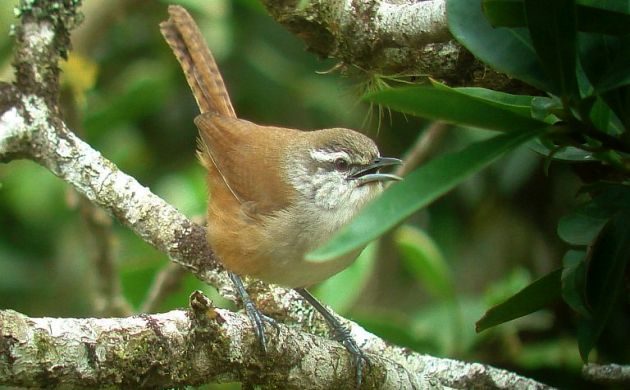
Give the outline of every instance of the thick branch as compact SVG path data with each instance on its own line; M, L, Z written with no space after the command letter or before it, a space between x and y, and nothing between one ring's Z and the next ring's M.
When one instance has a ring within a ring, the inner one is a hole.
M447 24L445 0L371 0L365 1L343 0L316 0L305 2L298 0L261 0L273 17L305 42L309 49L324 58L335 58L345 65L352 65L367 72L385 75L404 75L427 76L444 80L453 85L472 85L501 87L509 83L510 79L485 67L466 50L452 39Z
M197 292L191 296L192 310L125 318L85 319L30 318L13 311L0 311L0 379L4 385L36 387L50 387L61 383L85 387L169 387L227 381L240 381L272 388L303 389L346 388L354 381L352 363L344 348L337 343L283 326L273 336L267 354L261 357L257 342L246 317L212 307L208 299ZM400 349L385 346L381 340L364 347L373 362L365 388L404 389L424 389L449 387L464 388L478 388L543 389L548 387L501 370L479 364L469 364L421 355L405 353Z

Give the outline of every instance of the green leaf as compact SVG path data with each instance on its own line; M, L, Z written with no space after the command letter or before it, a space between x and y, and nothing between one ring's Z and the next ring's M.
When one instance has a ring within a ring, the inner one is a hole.
M528 147L533 151L554 160L568 161L591 162L597 161L592 153L584 151L584 150L569 146L558 149L546 144L546 140L536 139L529 143Z
M524 0L524 6L525 14L532 41L543 68L554 86L551 91L561 96L579 98L576 70L577 51L576 46L576 16L574 0L557 0L549 2L543 2L539 0Z
M514 131L534 129L544 127L545 123L529 117L529 112L521 114L515 113L512 108L508 108L503 104L483 98L472 97L469 90L465 93L444 86L437 88L425 86L417 86L385 90L368 95L364 98L375 103L384 105L395 110L435 120L440 120L461 125L501 131Z
M581 315L587 318L590 316L585 300L585 284L586 264L585 266L586 252L583 250L568 250L563 259L563 267L561 279L562 289L562 298L570 307Z
M548 123L553 124L559 120L557 115L561 115L562 109L562 105L560 101L556 98L542 97L537 96L532 98L531 105L531 116L536 119L547 122Z
M458 0L447 0L447 17L449 28L453 36L474 55L489 66L499 71L521 80L541 90L550 90L548 81L537 59L529 34L523 29L493 28L484 16L482 12L481 0L466 1Z
M594 246L587 265L586 282L587 301L591 308L592 317L582 320L578 335L578 345L583 361L588 361L588 356L601 334L614 307L624 290L624 281L626 269L630 261L630 210L625 209L613 217L603 229Z
M484 88L470 87L450 88L443 84L432 81L432 85L437 88L454 91L470 96L495 105L500 108L505 109L526 117L531 117L531 107L534 96L522 95L516 95Z
M608 184L604 183L595 188L591 188L592 195L591 199L579 205L570 213L560 219L558 225L558 234L561 239L570 244L584 246L591 245L611 218L621 210L630 210L630 187L625 185L613 184Z
M535 281L504 302L495 306L488 310L480 320L476 324L476 331L480 332L494 326L526 315L541 309L555 302L561 295L561 276L562 270L559 269L546 275Z
M391 186L377 199L369 204L345 227L326 244L307 255L309 261L322 262L333 259L360 248L401 222L406 218L453 188L472 174L479 171L505 153L541 133L539 129L522 132L513 132L502 134L486 140L472 144L461 151L436 158L413 172L401 182Z
M455 296L454 284L451 276L449 267L439 249L433 240L425 233L421 230L409 225L404 225L397 230L394 236L394 240L401 256L402 263L405 267L422 285L422 286L434 296L438 298L445 298L449 299Z
M596 216L590 215L586 209L577 209L572 213L563 217L559 220L557 232L560 238L567 243L575 245L588 245L592 243L608 220L609 219Z

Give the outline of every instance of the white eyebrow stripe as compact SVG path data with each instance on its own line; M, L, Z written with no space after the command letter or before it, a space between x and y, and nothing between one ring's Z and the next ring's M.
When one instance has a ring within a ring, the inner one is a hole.
M349 155L345 152L341 151L332 152L320 149L310 150L310 156L315 160L322 162L332 162L339 158L345 159L346 161L350 161Z

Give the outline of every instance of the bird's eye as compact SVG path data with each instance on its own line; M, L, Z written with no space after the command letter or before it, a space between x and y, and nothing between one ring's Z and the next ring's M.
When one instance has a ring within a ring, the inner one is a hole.
M337 171L347 171L349 167L349 162L346 160L342 158L337 158L334 162L334 166Z

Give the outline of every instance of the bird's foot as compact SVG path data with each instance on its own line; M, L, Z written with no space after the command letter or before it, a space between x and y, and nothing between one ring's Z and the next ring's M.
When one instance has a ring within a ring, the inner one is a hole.
M370 361L358 345L350 333L349 329L343 326L335 316L328 310L313 296L305 289L300 288L295 290L316 309L324 318L331 329L333 337L335 340L340 342L348 351L351 354L355 368L356 378L355 386L358 390L361 386L365 369L365 368L370 369Z
M280 331L278 322L272 318L260 312L246 290L241 278L236 274L229 272L230 277L242 302L245 311L253 327L254 332L261 348L263 352L267 353L267 346L265 332L265 323L266 323L272 326L276 329L276 336Z

